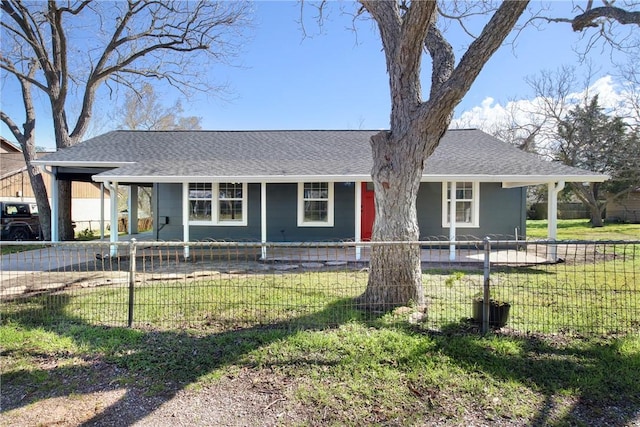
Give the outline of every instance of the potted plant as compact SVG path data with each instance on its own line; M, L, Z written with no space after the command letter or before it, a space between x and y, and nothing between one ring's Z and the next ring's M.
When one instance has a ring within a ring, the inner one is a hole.
M492 327L501 327L505 326L508 320L511 305L507 302L491 299L489 301L489 325ZM484 301L482 297L477 297L473 299L472 306L473 318L474 322L481 323L483 322L483 311Z

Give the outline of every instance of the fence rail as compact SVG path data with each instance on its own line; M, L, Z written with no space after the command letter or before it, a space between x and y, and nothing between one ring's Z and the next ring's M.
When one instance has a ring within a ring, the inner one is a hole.
M640 241L527 241L486 239L482 240L373 243L338 242L332 243L175 242L75 242L54 244L2 242L0 289L2 322L38 323L61 322L152 328L227 328L264 325L274 327L319 327L351 321L375 322L381 316L413 317L412 309L382 310L362 310L356 299L367 288L369 256L374 245L420 245L423 264L422 280L427 304L426 315L420 321L428 328L442 329L453 326L482 330L492 327L501 327L524 333L611 334L640 332ZM4 253L17 245L18 252Z

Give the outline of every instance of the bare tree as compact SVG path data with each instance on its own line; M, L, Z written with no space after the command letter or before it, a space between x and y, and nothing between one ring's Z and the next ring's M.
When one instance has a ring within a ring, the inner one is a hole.
M372 174L375 189L376 215L373 232L373 241L416 241L419 237L415 202L425 160L432 154L451 122L453 110L467 92L490 57L501 45L527 7L528 1L506 1L491 10L491 2L427 2L396 0L379 1L371 0L360 0L364 11L368 12L378 26L385 56L390 88L391 102L390 131L377 133L371 141L374 164ZM359 299L365 306L382 309L413 303L419 306L425 305L421 279L420 248L416 245L392 246L375 246L372 252L367 290ZM483 16L488 18L484 26L456 64L454 49L445 37L446 20L459 23L467 33L473 32L464 23L464 19L473 16L476 23ZM637 22L628 19L629 15L611 11L611 3L605 2L605 10L595 10L590 0L580 14L574 17L576 32L593 27L582 22L595 24L599 18L624 24ZM431 59L431 82L428 99L423 101L420 77L422 54L424 48Z
M435 2L376 1L360 0L362 6L376 22L380 33L388 71L391 99L390 129L372 136L371 143L374 164L372 174L375 191L376 218L373 230L373 241L417 241L419 237L416 207L416 199L426 159L433 153L450 124L454 108L467 92L489 58L501 45L527 7L527 1L505 1L498 7L457 64L453 48L438 25L438 19L447 13ZM359 299L363 305L376 309L386 309L411 303L421 306L425 303L421 277L420 247L409 244L400 246L379 245L373 248L368 283L365 293ZM431 83L428 100L423 100L420 75L424 48L431 58Z
M124 105L117 109L115 116L117 121L123 128L133 130L200 130L202 118L195 116L182 116L184 111L180 100L176 101L172 106L166 107L161 103L152 85L145 81L140 90L132 90L126 94Z
M195 116L183 116L183 108L179 100L169 107L165 107L160 101L151 83L145 82L140 90L130 90L126 95L124 104L117 107L115 114L115 122L125 129L134 130L200 130L202 118ZM153 207L151 202L152 192L149 187L140 187L140 194L138 200L138 209L151 215ZM124 204L128 199L125 188L119 188L119 199Z
M235 53L241 40L240 30L245 27L249 6L243 2L129 0L112 2L82 1L56 1L25 3L19 0L2 0L0 67L6 79L13 78L20 85L24 107L24 126L9 115L3 106L0 117L22 147L34 188L46 238L50 238L50 208L39 170L31 164L34 157L36 118L32 90L37 89L49 100L57 149L68 147L81 140L91 121L93 108L102 86L111 91L120 85L134 87L140 79L159 79L185 91L212 88L203 71L211 61L223 61ZM61 240L74 238L71 223L71 182L61 180L58 185Z

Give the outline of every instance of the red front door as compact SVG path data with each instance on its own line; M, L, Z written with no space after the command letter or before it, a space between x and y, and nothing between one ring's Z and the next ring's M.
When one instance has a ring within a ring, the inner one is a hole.
M362 183L362 191L361 198L362 202L361 209L361 240L366 241L371 240L373 224L375 217L375 200L374 196L373 183Z

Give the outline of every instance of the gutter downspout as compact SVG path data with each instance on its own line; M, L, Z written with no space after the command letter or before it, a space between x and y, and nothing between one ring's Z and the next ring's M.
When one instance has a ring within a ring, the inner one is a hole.
M101 181L100 186L100 241L104 241L105 233L105 183Z

